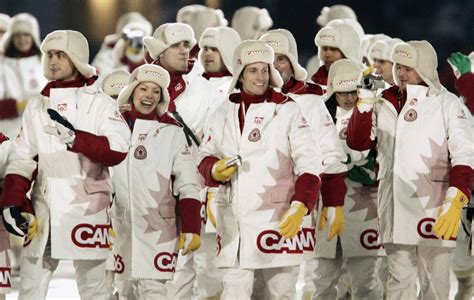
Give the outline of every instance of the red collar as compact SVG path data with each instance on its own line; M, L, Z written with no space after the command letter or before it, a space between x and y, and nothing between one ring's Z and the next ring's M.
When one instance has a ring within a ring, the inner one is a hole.
M143 114L137 111L133 105L130 111L123 111L122 115L131 129L133 129L136 119L151 120L157 120L157 116L156 111L152 112L148 114Z
M250 95L244 92L243 90L239 93L234 93L229 96L229 101L237 104L243 102L246 104L257 103L261 103L267 101L280 104L292 99L287 96L281 93L277 92L270 87L266 91L263 95L255 96L257 95Z
M312 79L314 83L321 85L327 86L328 73L328 69L327 71L325 67L323 64L311 78Z
M194 59L197 58L198 54L200 50L199 46L197 43L190 51L189 57Z
M146 63L145 62L144 60L143 60L138 63L135 63L131 61L125 56L124 55L120 61L122 64L127 65L128 69L128 70L130 73L132 72L138 67Z
M323 91L321 87L320 86L315 84L309 83L303 81L299 81L292 77L288 82L284 84L282 88L282 92L285 94L289 93L301 95L299 94L308 94L323 95Z
M51 81L45 86L41 92L41 95L48 97L50 96L50 91L51 89L60 88L77 88L91 85L97 80L98 76L92 76L86 79L86 78L81 75L77 78L69 81L59 80Z
M232 77L232 74L226 69L225 71L219 72L218 72L211 73L205 72L201 75L208 80L211 78L220 78L229 76Z
M188 66L187 71L181 72L171 71L167 70L170 76L170 83L168 87L168 91L170 96L170 100L169 111L175 111L174 99L175 99L182 93L183 93L186 87L186 84L183 78L183 75L187 74L193 69L195 61L193 60L188 60ZM163 67L158 59L152 63L160 66Z

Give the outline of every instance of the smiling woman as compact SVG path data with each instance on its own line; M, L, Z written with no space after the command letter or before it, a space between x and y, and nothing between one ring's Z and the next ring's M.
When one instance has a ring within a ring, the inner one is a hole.
M161 98L161 88L158 84L151 82L141 82L135 89L131 98L133 105L137 111L142 114L147 115L154 112Z

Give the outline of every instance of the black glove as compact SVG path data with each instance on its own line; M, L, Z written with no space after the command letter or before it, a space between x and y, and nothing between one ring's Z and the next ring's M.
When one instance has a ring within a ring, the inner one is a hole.
M21 210L18 206L8 207L4 208L2 213L3 215L3 222L6 229L9 233L22 237L24 237L28 232L29 223L27 219L21 214Z
M76 132L76 130L72 124L65 118L56 111L52 109L47 109L47 112L52 120L57 122L66 127L74 132Z

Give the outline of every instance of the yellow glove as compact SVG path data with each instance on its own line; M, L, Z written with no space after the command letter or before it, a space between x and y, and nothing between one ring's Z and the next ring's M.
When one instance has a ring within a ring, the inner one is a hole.
M207 217L213 226L216 227L215 215L214 214L211 207L213 202L215 199L216 193L212 191L209 189L207 193L207 197L206 210Z
M345 223L343 206L338 206L336 207L324 207L321 214L319 223L318 228L320 231L323 230L327 222L329 227L327 239L329 241L333 239L336 234L339 236L343 234L344 228L344 223Z
M437 221L436 221L433 229L436 236L443 239L448 240L452 238L456 238L459 229L461 218L462 208L467 205L469 201L468 197L464 193L458 189L454 187L449 187L447 191L445 200L440 208Z
M25 109L28 102L28 101L26 98L25 100L19 101L16 102L17 111L20 113L22 113Z
M293 201L290 207L283 216L280 222L279 231L282 236L286 238L294 238L299 230L303 221L303 217L307 214L308 210L304 203L297 201Z
M117 235L113 228L111 227L110 226L108 231L110 239L109 242L109 250L112 250L113 246L112 238L113 239L117 237Z
M226 158L220 160L216 162L213 166L211 173L213 179L220 182L225 182L231 179L234 174L237 170L237 166L236 165L226 166L226 162L231 158L226 157Z
M198 249L199 248L201 244L201 240L199 235L198 234L188 233L181 233L179 237L177 247L177 251L181 250L179 249L183 249L183 250L182 254L185 255L189 253L190 251L194 251Z
M29 213L24 212L20 214L24 217L24 218L28 220L28 230L26 238L27 241L31 241L36 235L38 226L35 216Z

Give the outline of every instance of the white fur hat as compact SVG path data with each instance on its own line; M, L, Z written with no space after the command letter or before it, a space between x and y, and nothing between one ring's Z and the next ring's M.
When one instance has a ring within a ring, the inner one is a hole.
M230 73L232 73L233 69L232 57L235 49L241 43L240 37L237 32L233 29L228 27L217 27L215 28L209 28L204 31L199 42L200 51L199 54L199 60L203 66L204 65L203 56L203 50L205 46L210 47L214 47L218 49L225 66Z
M106 75L103 80L102 83L102 88L105 94L106 94L112 97L118 96L120 92L128 83L130 77L130 73L124 70L114 70Z
M189 25L182 23L166 23L159 26L154 32L152 37L145 37L143 40L144 44L150 55L153 59L157 59L160 54L167 49L172 45L184 41L188 41L190 44L190 48L193 48L196 43L196 39L194 37L193 29Z
M233 78L229 90L229 94L234 90L241 74L246 66L253 63L260 62L269 64L270 76L269 85L275 87L280 87L283 85L283 81L278 71L273 67L274 56L274 52L272 48L262 41L250 40L242 41L234 51L233 60Z
M152 82L156 84L161 87L161 97L160 101L157 106L157 110L158 116L162 116L167 110L169 105L170 99L169 94L167 89L170 82L170 78L168 72L160 66L152 64L145 64L135 69L130 76L127 86L121 91L117 100L118 104L121 105L129 103L131 97L137 85L143 82Z
M373 45L378 41L387 41L391 39L390 37L384 34L371 34L363 37L361 45L362 45L362 53L363 57L366 57L371 65L373 64L373 60L370 57L370 51Z
M17 33L26 33L31 35L36 46L39 48L41 43L40 38L40 31L38 22L36 18L32 15L28 13L20 13L11 18L8 27L7 32L3 35L2 41L3 49L7 50L11 43L13 35Z
M357 20L357 17L353 9L348 6L344 5L334 5L330 7L323 7L319 16L317 17L316 22L322 27L326 26L329 22L335 19L348 19Z
M129 12L122 15L121 15L116 24L115 36L116 34L119 39L123 31L123 29L127 24L137 22L148 22L147 20L141 13L137 12Z
M373 62L375 58L376 59L392 62L392 57L391 55L394 48L396 44L404 42L400 39L396 38L391 38L393 39L385 40L379 40L374 43L370 49L369 59Z
M179 9L176 16L176 21L179 23L184 23L189 24L190 22L189 20L194 12L201 9L206 8L206 6L198 4L193 4L191 5L187 5Z
M8 24L9 24L11 17L7 15L2 13L0 13L0 31L4 31L6 32L8 28Z
M362 62L361 46L359 35L352 26L346 23L333 24L333 25L322 28L316 35L314 41L318 49L318 54L320 61L323 61L324 54L322 48L325 46L337 48L343 53L345 57L353 60L357 62Z
M396 44L392 52L393 70L393 74L394 80L397 85L400 85L400 81L397 72L397 63L408 67L414 68L418 74L429 87L431 92L436 93L440 92L443 88L439 80L437 69L438 63L436 51L429 42L424 40L420 41L410 41L406 43L400 43Z
M225 19L224 14L221 9L217 9L206 7L194 10L191 14L188 19L188 23L193 29L196 39L199 40L204 32L207 28L224 26L228 26L228 21Z
M328 80L327 91L324 99L328 99L336 92L348 92L357 90L357 86L360 80L362 71L361 65L349 59L342 59L333 63L330 67L328 76Z
M49 80L53 80L52 75L49 69L49 59L47 54L49 50L56 50L65 52L79 72L86 78L96 75L96 69L88 64L89 58L89 47L87 39L85 38L83 34L77 31L67 30L59 30L49 33L43 41L40 48L43 55L42 58L43 70L45 77Z
M352 26L354 29L358 34L361 42L365 35L365 32L363 28L359 22L355 20L351 19L335 19L331 21L325 26L331 26L335 24L339 24L344 23Z
M258 38L257 33L268 30L273 25L273 21L269 13L266 9L261 9L257 7L250 6L242 7L235 11L232 20L231 25L239 34L242 40L253 39Z
M261 36L259 40L263 41L272 48L276 54L283 54L287 56L291 63L294 73L295 79L301 81L305 81L307 76L307 72L298 62L298 53L296 41L291 32L285 29L276 29L269 31L265 34Z

